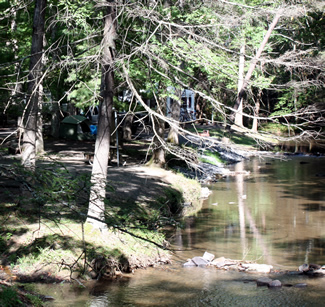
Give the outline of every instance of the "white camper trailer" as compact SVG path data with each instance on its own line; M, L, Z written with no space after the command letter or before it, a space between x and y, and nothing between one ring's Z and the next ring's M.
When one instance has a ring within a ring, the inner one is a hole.
M182 103L180 113L180 121L184 122L187 121L195 120L196 118L195 103L195 95L193 91L192 90L184 89L181 96ZM172 99L171 97L167 97L167 116L170 117L171 115L171 107ZM168 91L172 93L174 92L174 88L168 87Z

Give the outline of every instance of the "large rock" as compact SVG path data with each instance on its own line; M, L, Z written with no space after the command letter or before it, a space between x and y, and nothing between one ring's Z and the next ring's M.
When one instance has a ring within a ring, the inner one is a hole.
M196 264L191 260L193 259L188 259L188 261L182 265L185 267L196 267Z
M204 266L208 265L209 261L208 261L202 257L193 257L192 260L197 266Z
M203 258L209 262L213 261L213 260L215 256L215 255L208 252L205 252L203 256Z

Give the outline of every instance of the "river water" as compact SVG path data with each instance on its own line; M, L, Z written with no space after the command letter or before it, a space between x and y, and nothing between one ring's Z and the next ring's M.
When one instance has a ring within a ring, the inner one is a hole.
M317 263L325 266L325 157L316 158L295 156L285 159L255 159L236 164L230 168L236 173L208 187L212 193L196 216L185 219L183 229L179 229L171 236L172 246L175 250L172 265L136 271L134 275L124 277L113 282L94 283L86 289L64 285L52 285L41 290L57 299L48 306L228 306L320 306L325 304L325 277L315 278L298 275L280 274L271 277L288 284L307 283L306 288L286 287L271 290L266 287L257 287L255 280L264 275L253 273L245 273L221 271L214 268L185 268L181 265L189 258L202 255L206 251L220 257L249 260L273 265L276 270L296 270L302 263Z

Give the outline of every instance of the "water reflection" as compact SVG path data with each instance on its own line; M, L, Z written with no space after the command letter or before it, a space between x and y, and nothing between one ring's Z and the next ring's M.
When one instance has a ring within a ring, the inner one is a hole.
M233 169L236 175L219 182L210 187L213 192L198 214L185 220L184 229L178 229L174 237L173 246L176 250L173 265L159 269L150 269L136 272L130 279L95 285L90 292L84 289L85 306L274 306L274 303L281 306L320 306L325 300L325 284L323 279L311 279L305 276L276 276L284 283L307 282L307 289L283 288L276 292L265 288L257 288L255 282L251 281L256 275L234 272L225 272L210 268L183 268L182 264L186 259L203 254L205 250L219 256L234 259L258 260L258 262L271 264L276 268L284 270L294 270L303 263L314 263L325 264L325 195L324 191L325 177L320 175L325 173L324 157L316 159L297 157L289 161L273 160L255 160L235 165ZM248 177L244 171L251 171ZM79 306L78 304L63 306ZM59 299L55 304L60 305Z
M323 189L325 181L325 177L318 175L325 173L324 158L316 158L296 157L288 161L276 160L261 160L255 159L249 162L236 164L233 170L237 176L227 178L210 188L214 191L195 220L195 227L192 222L182 231L178 231L177 238L183 245L178 244L176 249L183 249L182 253L176 254L181 258L189 258L193 256L193 251L188 252L189 247L194 247L198 254L206 250L214 253L218 256L223 256L236 259L248 259L289 268L296 268L306 259L305 252L310 249L310 244L305 243L316 239L323 240L325 236L324 229L325 194ZM325 263L325 252L317 250L318 252L309 252L314 255L312 261ZM248 177L245 171L251 171Z

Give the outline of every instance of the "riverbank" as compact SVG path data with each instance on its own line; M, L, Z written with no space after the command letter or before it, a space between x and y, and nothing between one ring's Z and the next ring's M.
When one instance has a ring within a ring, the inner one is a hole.
M114 159L108 169L107 214L110 230L104 233L92 229L90 225L83 224L84 216L87 212L88 191L89 187L86 183L92 168L83 154L92 150L93 143L81 142L72 143L62 140L45 141L45 154L38 159L38 170L31 186L33 199L20 199L20 184L29 177L14 163L19 162L19 155L2 154L0 164L2 193L1 204L2 228L2 261L3 269L0 275L0 279L18 282L60 282L64 280L78 282L92 278L111 278L138 269L170 262L171 254L168 250L168 243L162 230L166 228L180 226L174 218L194 213L200 209L201 185L195 180L191 180L178 173L164 169L145 166L142 162L142 154L123 156L127 162L122 166L118 167ZM39 208L33 211L22 207L23 202L36 204ZM62 199L56 198L57 193L69 194L67 198ZM134 153L130 145L128 153Z
M4 246L4 257L2 264L11 267L12 275L19 280L45 280L43 276L49 276L64 280L95 278L103 276L111 277L126 272L131 272L138 268L169 262L170 256L168 245L162 230L168 227L178 227L180 222L174 218L193 214L200 209L201 183L206 183L210 180L217 180L217 176L229 175L225 163L211 164L200 162L198 171L190 171L181 167L175 167L171 170L144 166L151 135L144 135L137 140L124 143L118 159L115 152L108 169L107 210L110 231L103 234L82 223L87 210L89 185L85 183L89 178L91 168L87 154L94 151L94 141L83 142L52 139L45 139L45 153L38 159L39 179L32 188L34 197L40 209L33 212L34 218L22 211L21 206L24 200L14 197L20 194L19 170L10 166L15 160L19 161L19 155L2 155L2 170L5 175L1 183L7 196L2 199L3 211L10 214L6 222L6 233L10 234L10 238L5 240L6 246L11 246L8 251ZM212 148L221 153L224 161L235 162L245 157L244 153L257 151L252 147L242 147L232 150L229 142L213 138L217 142L212 146L208 138L204 142L206 147ZM58 199L51 197L58 193L57 185L67 187L59 192L69 194L68 199ZM198 142L189 135L187 139L193 144ZM3 278L12 278L4 272ZM47 186L43 188L45 177Z
M109 169L111 188L108 192L108 203L112 209L110 213L115 213L114 220L116 226L123 222L130 226L130 218L137 214L137 233L132 227L119 229L115 226L114 231L104 234L106 241L102 239L103 234L90 229L85 225L82 229L82 223L78 222L77 218L71 215L67 216L70 212L64 207L56 208L61 210L60 215L51 215L52 223L45 223L45 218L41 218L41 224L36 218L33 222L34 228L24 229L15 229L12 233L17 235L26 233L25 240L20 246L27 246L26 250L21 249L19 255L22 260L37 272L42 272L38 276L31 273L25 273L25 281L59 282L62 277L82 287L84 280L92 276L97 277L111 278L111 272L115 274L115 278L124 275L123 280L128 279L128 274L123 272L133 272L127 269L130 263L139 263L139 259L146 267L155 266L169 261L169 256L165 248L167 243L163 237L153 237L152 234L158 234L160 226L164 227L166 219L159 219L162 224L158 224L155 214L149 215L140 210L149 198L139 198L137 204L131 211L130 206L134 202L132 197L124 202L123 198L127 196L127 189L136 197L147 191L153 190L153 194L147 197L160 196L166 187L170 188L170 183L164 183L160 181L164 174L159 174L151 181L152 173L146 173L141 169L144 165L131 164L129 157L126 166L117 168L113 163ZM56 156L60 156L61 161L69 171L79 175L85 170L90 170L91 166L86 164L82 156L75 153L71 155L63 154L61 150L59 155L53 152L40 161L47 169ZM18 274L27 269L20 262L11 273L11 280L22 280L23 275ZM111 271L102 271L103 275L96 275L88 271L84 274L85 268L96 267L100 270L111 263L115 269ZM215 204L210 208L222 208L222 201L227 204L235 200L238 194L229 192L232 196L227 202L224 191L221 198L217 200L220 204ZM146 236L147 241L134 237L129 237L123 230L131 229L137 235ZM48 273L46 264L50 262L54 265L51 267L60 273ZM22 222L22 215L19 215L20 220L13 221L11 230ZM127 170L131 174L139 170L134 180L127 176ZM221 230L221 235L212 235L220 241L226 234ZM164 214L172 226L173 221L172 215ZM261 168L255 168L261 171L270 166L262 163ZM113 255L113 258L103 259L101 255ZM149 225L151 229L146 233L141 230ZM163 247L152 245L149 241L153 240ZM87 248L85 256L82 242L86 242ZM11 210L11 219L19 213ZM119 168L119 173L116 178L111 177ZM31 216L28 220L24 220L24 227L31 221ZM165 202L169 201L169 197L160 203L161 208ZM124 267L117 265L117 260L121 260L118 264L125 263ZM141 177L141 184L133 185ZM4 238L10 242L10 233ZM34 258L24 257L28 254L33 254ZM166 179L171 178L168 170ZM232 223L229 232L235 227ZM155 251L155 254L150 254L149 250ZM201 224L210 226L210 222ZM116 206L111 202L116 199ZM166 251L167 258L162 257ZM129 263L124 259L132 259ZM299 163L304 167L309 165ZM107 249L108 243L112 249ZM121 174L121 181L117 180ZM160 186L163 190L156 190ZM119 253L123 249L126 253ZM150 210L150 213L159 211ZM164 270L169 267L164 265ZM201 273L197 278L202 278ZM84 233L84 241L81 234ZM160 255L156 257L158 250ZM187 187L186 181L183 186ZM230 211L236 212L235 208ZM117 209L123 207L122 211ZM187 209L188 204L184 204ZM53 222L53 217L57 218Z

